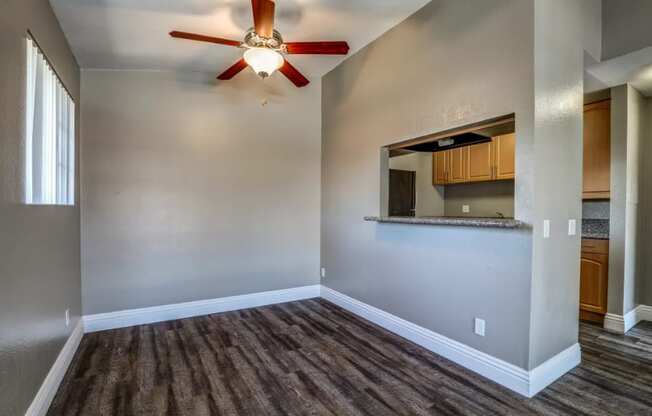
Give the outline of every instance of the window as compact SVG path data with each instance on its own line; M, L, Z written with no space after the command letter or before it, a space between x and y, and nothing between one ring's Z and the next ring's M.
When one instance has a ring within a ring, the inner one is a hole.
M27 42L26 106L25 181L25 203L30 204L61 205L75 205L75 105L72 99L34 40L28 37Z

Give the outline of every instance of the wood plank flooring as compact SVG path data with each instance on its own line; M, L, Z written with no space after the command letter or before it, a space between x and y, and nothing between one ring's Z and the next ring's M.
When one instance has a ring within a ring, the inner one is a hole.
M642 323L625 336L612 335L595 326L581 323L582 364L532 399L528 400L449 361L365 321L322 299L303 301L90 334L86 335L47 415L370 415L652 415L652 323Z

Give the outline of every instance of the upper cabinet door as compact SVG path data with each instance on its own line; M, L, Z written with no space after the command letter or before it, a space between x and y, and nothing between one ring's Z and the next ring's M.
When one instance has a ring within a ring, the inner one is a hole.
M450 159L448 164L449 168L448 183L461 183L468 182L469 170L469 146L447 150L447 157Z
M509 179L513 179L515 176L515 133L498 136L493 138L495 154L495 165L494 178L498 180Z
M488 181L493 179L493 159L492 142L485 142L487 143L476 144L468 147L469 157L468 181Z
M584 128L583 141L584 147L583 156L583 198L586 199L610 198L610 165L611 161L610 148L610 100L606 100L584 106Z
M447 161L448 163L447 151L442 151L433 153L433 185L443 185L447 183L447 176L448 168Z

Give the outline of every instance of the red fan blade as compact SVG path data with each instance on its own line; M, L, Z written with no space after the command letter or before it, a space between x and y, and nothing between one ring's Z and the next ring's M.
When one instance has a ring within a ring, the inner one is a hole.
M349 48L347 42L341 41L318 41L316 42L291 42L285 43L288 54L316 54L339 55L344 55L348 54Z
M229 80L232 78L248 66L244 59L241 59L238 61L233 65L217 77L217 79L224 80Z
M172 31L169 35L175 38L179 38L192 40L206 42L239 47L242 43L237 41L198 34L176 31Z
M274 0L252 0L252 4L254 23L254 29L257 34L262 37L271 38L273 34L274 22L275 4Z
M279 70L283 74L298 87L302 87L306 86L310 81L302 75L299 71L286 60Z

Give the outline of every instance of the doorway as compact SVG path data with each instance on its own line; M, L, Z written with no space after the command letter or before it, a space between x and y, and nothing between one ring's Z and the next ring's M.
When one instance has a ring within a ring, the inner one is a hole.
M391 169L389 171L389 216L395 216L414 217L416 208L416 172L414 171Z

